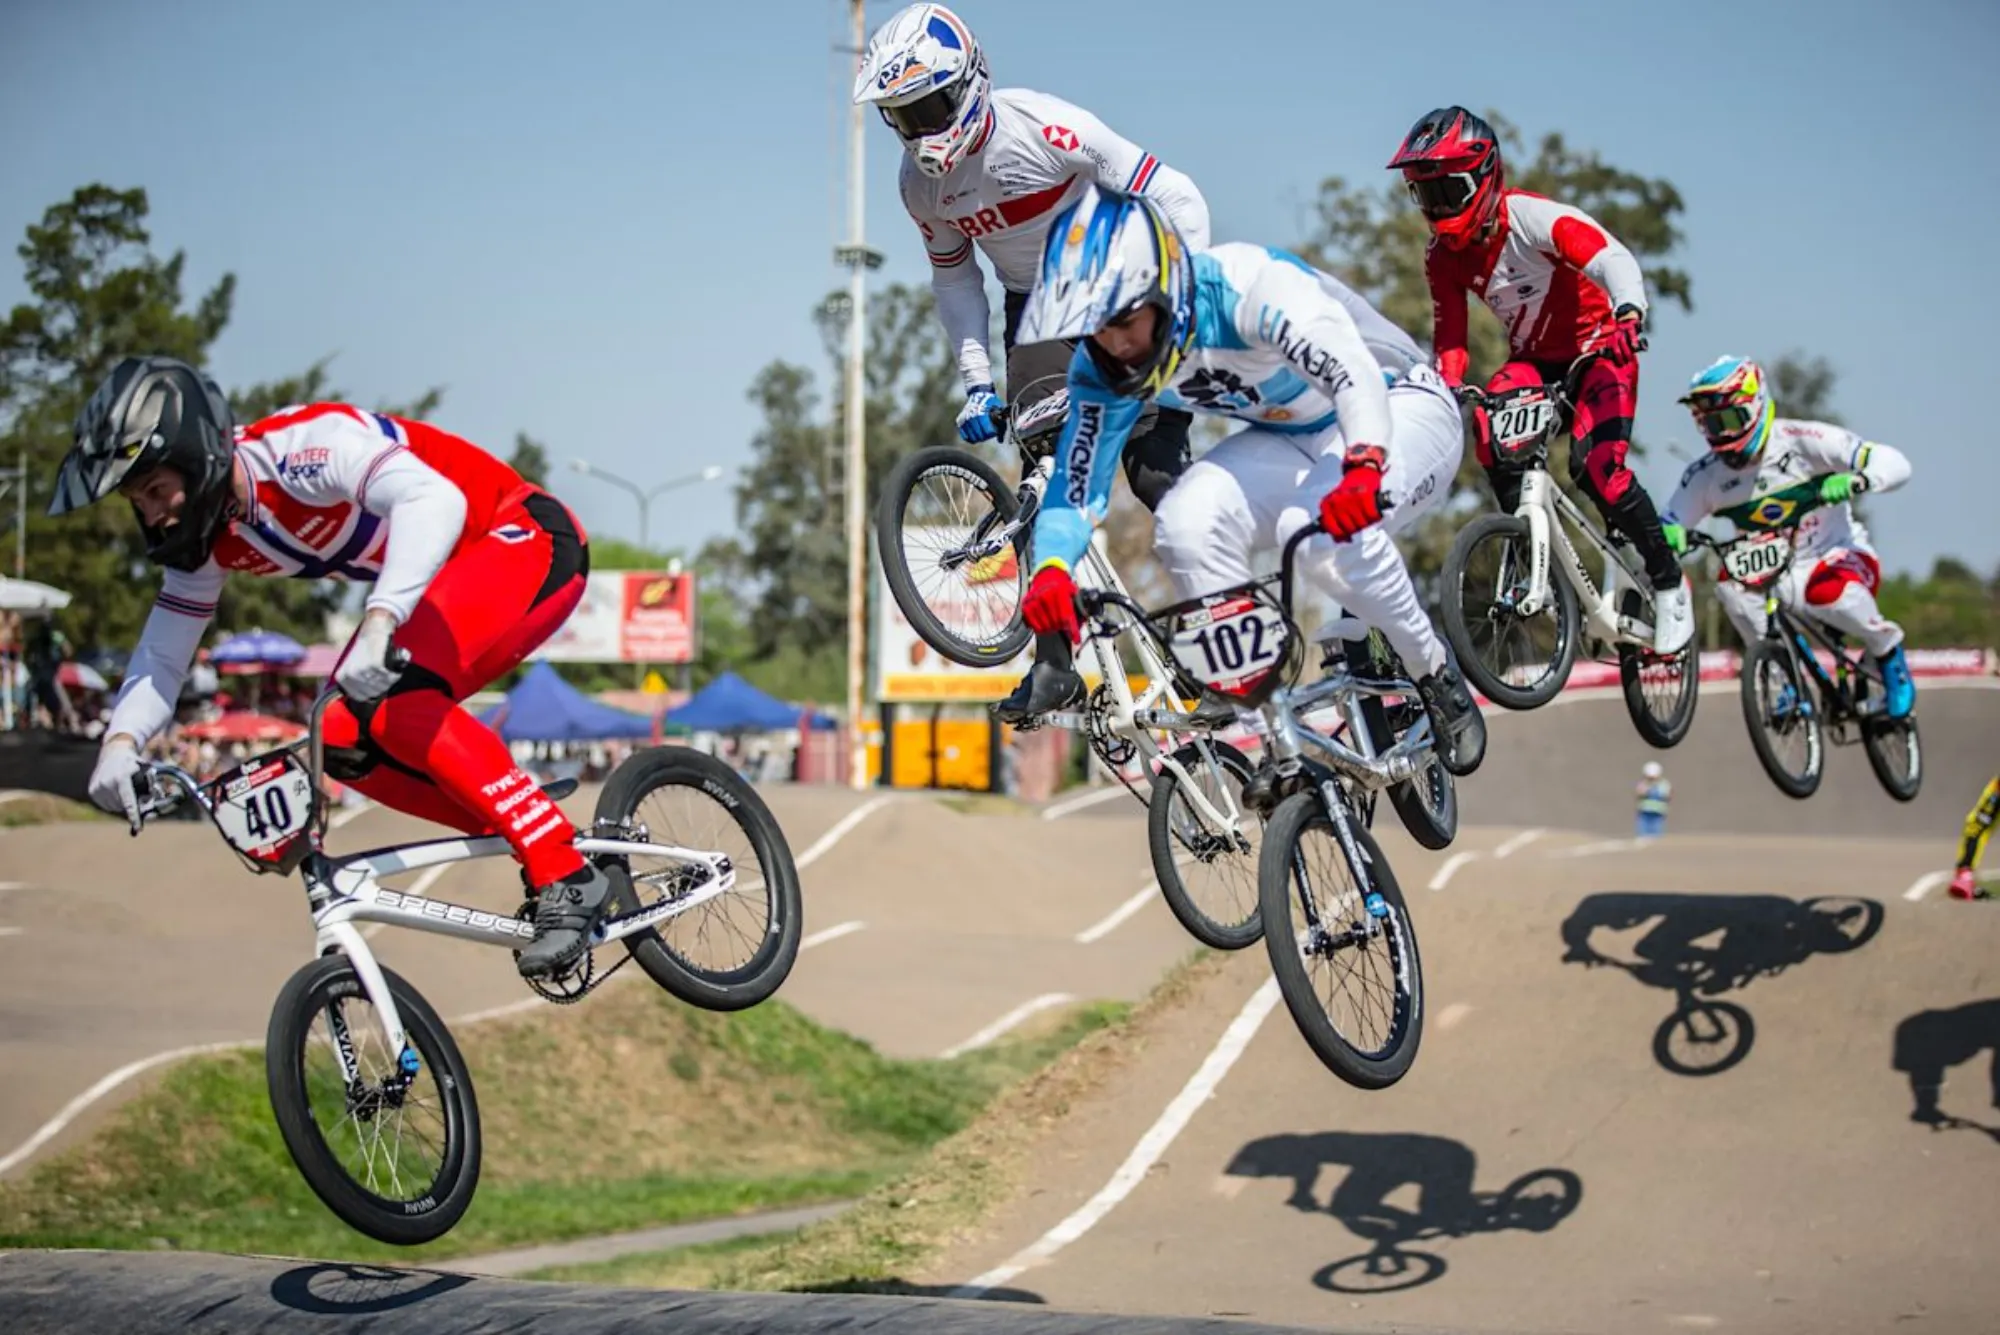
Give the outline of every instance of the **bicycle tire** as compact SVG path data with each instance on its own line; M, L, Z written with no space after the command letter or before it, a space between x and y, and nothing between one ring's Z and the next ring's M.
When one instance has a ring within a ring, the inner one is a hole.
M1764 770L1781 792L1800 801L1811 797L1820 786L1824 771L1825 743L1814 686L1807 674L1801 671L1792 649L1785 643L1767 637L1756 641L1746 648L1740 672L1740 694L1743 711L1752 746ZM1766 663L1773 665L1809 709L1802 722L1806 744L1806 760L1802 773L1795 774L1777 754L1766 724L1766 716L1758 686Z
M1863 748L1878 782L1894 800L1905 803L1913 801L1920 793L1923 776L1921 745L1916 716L1912 714L1901 719L1874 717L1864 720L1862 727ZM1889 737L1903 735L1907 763L1899 769L1885 749Z
M1671 749L1685 739L1693 724L1699 701L1700 677L1697 641L1693 639L1679 652L1661 661L1635 645L1621 644L1617 647L1622 692L1630 719L1641 738L1656 749ZM1646 693L1642 672L1671 664L1678 671L1680 687L1671 712L1663 718L1655 714ZM1621 610L1625 616L1637 616L1643 609L1641 595L1628 587L1621 598Z
M1420 1045L1423 1023L1423 988L1421 962L1409 910L1389 865L1370 833L1355 820L1351 832L1371 874L1359 875L1340 848L1340 859L1355 894L1365 887L1383 897L1385 928L1360 948L1372 950L1379 941L1398 980L1390 1034L1381 1047L1365 1053L1342 1035L1322 1004L1305 965L1292 914L1295 866L1302 839L1310 831L1333 828L1319 791L1305 791L1284 799L1267 824L1259 864L1260 907L1265 928L1265 944L1282 998L1306 1044L1329 1070L1352 1086L1373 1091L1394 1084L1408 1072Z
M1688 999L1656 1027L1652 1048L1656 1061L1665 1071L1696 1078L1721 1074L1737 1066L1748 1056L1757 1036L1754 1019L1746 1009L1732 1002L1708 999ZM1702 1053L1700 1061L1690 1060L1684 1053L1711 1047L1717 1055ZM1710 1028L1704 1033L1697 1021L1704 1019ZM1685 1038L1681 1046L1676 1044L1677 1035Z
M333 1214L362 1234L389 1245L412 1246L437 1240L453 1228L472 1201L480 1173L482 1146L477 1105L469 1072L446 1026L426 1000L405 980L386 967L382 972L412 1048L436 1081L443 1116L444 1142L436 1175L419 1195L399 1200L381 1196L346 1171L313 1113L305 1068L307 1049L318 1044L312 1033L316 1020L334 1001L368 998L349 958L331 953L295 971L276 998L268 1026L265 1052L268 1095L282 1140L307 1184ZM357 1127L376 1118L354 1118Z
M1411 779L1391 786L1386 791L1406 831L1418 845L1433 851L1445 849L1455 840L1459 817L1455 780L1432 749L1426 767ZM1393 746L1400 736L1389 721L1388 710L1381 696L1361 696L1361 711L1377 756ZM1403 667L1391 652L1386 659L1374 652L1372 636L1366 649L1379 671L1402 675Z
M781 828L757 791L720 760L684 747L666 746L637 751L614 771L600 795L595 813L599 824L616 827L631 822L644 798L672 787L693 790L721 809L745 838L759 866L765 917L749 959L722 969L704 966L690 959L652 927L623 938L628 950L654 982L681 1000L710 1011L737 1011L765 1001L779 989L795 962L802 933L802 904L797 870ZM646 881L646 873L633 874L629 858L620 855L599 858L620 893L646 903L634 887ZM684 842L675 832L647 829L652 842ZM739 865L734 870L740 878L749 870ZM704 906L691 910L689 915L706 912Z
M1032 636L1023 619L1021 607L1028 580L1026 535L1014 540L1018 585L1015 603L1008 622L995 636L971 639L950 627L931 607L920 590L904 541L904 520L910 498L925 477L934 472L954 474L982 492L1001 523L1011 522L1019 512L1019 497L988 462L970 450L939 445L908 453L893 467L883 485L876 513L876 543L891 595L918 635L937 652L966 667L989 667L1011 660L1026 647Z
M1152 798L1148 805L1148 840L1155 880L1170 911L1192 937L1212 949L1231 951L1247 948L1261 938L1263 929L1259 906L1257 846L1214 849L1190 846L1185 830L1175 829L1176 801L1181 786L1178 774L1164 765L1154 776ZM1248 914L1234 922L1226 922L1198 906L1183 874L1179 857L1192 853L1203 866L1213 866L1221 859L1241 860L1248 879ZM1258 817L1242 802L1241 790L1255 769L1237 748L1216 740L1205 744L1212 749L1221 768L1235 778L1235 799L1240 819L1256 826ZM1174 751L1174 758L1192 774L1199 775L1207 765L1201 755L1201 744L1189 743ZM1178 807L1188 820L1199 820L1198 813L1182 798ZM1204 825L1199 834L1222 839Z
M1518 711L1542 707L1560 693L1573 668L1580 637L1580 614L1574 591L1551 564L1549 590L1557 639L1542 674L1526 687L1504 681L1481 654L1465 611L1463 584L1470 554L1488 538L1517 541L1525 550L1531 535L1526 521L1514 515L1488 514L1476 519L1456 536L1441 575L1443 627L1465 675L1484 696L1505 708Z

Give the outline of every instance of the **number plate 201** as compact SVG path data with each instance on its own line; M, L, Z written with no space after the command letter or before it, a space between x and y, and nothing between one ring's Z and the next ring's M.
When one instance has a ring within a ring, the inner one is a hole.
M264 856L309 825L313 809L311 783L303 768L287 753L256 760L215 781L215 821L230 844L251 857Z
M1281 612L1267 604L1246 598L1214 605L1198 618L1192 615L1172 637L1170 645L1175 661L1193 677L1211 688L1228 693L1238 693L1282 662L1290 631Z
M1553 414L1553 406L1547 399L1529 399L1508 404L1492 415L1492 433L1503 448L1514 449L1531 444L1539 440L1547 430Z

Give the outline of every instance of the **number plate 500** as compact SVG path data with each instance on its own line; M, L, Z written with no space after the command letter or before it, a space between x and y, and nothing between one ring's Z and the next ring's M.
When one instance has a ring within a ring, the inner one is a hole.
M1771 582L1789 563L1789 539L1784 535L1771 535L1732 544L1723 555L1724 566L1733 579L1752 587Z

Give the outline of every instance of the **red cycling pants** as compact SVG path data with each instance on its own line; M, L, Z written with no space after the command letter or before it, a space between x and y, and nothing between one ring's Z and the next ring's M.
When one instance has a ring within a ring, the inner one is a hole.
M343 699L328 707L324 724L329 773L390 808L475 834L498 832L507 838L533 886L544 886L582 868L569 819L541 795L536 782L516 765L504 741L457 703L518 665L563 623L581 599L588 567L586 538L565 506L532 487L502 505L489 533L459 550L443 566L394 640L413 660L387 696L372 706L352 707Z
M1626 460L1636 411L1638 372L1636 361L1620 366L1600 357L1585 370L1579 388L1572 427L1573 453L1581 453L1581 462L1572 466L1578 480L1603 504L1616 505L1636 483ZM1517 360L1504 364L1494 375L1486 388L1493 394L1526 386L1560 382L1567 369L1564 364ZM1492 467L1490 444L1482 438L1479 449L1480 463Z

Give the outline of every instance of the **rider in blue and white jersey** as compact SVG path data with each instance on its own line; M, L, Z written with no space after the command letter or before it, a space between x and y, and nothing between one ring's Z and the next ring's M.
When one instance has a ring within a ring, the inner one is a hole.
M1022 340L1083 339L1070 365L1070 411L1033 537L1035 571L1023 610L1044 643L1073 644L1081 634L1070 567L1086 551L1092 529L1105 515L1121 451L1144 403L1228 416L1250 423L1191 466L1155 510L1155 547L1182 597L1196 597L1250 581L1252 552L1280 546L1318 513L1328 534L1309 541L1299 568L1358 619L1379 628L1413 674L1438 734L1440 760L1455 774L1471 773L1483 756L1486 732L1477 706L1420 603L1392 536L1444 501L1459 463L1464 435L1456 403L1416 342L1343 284L1282 250L1234 242L1191 253L1161 207L1148 198L1092 188L1055 221L1023 320ZM1038 661L1010 704L1025 716L1061 706L1082 689L1073 667L1038 651Z

